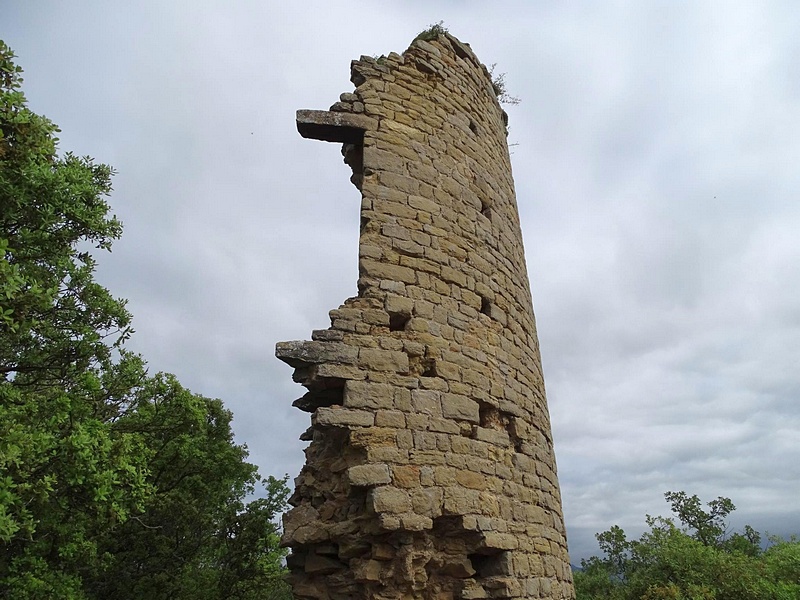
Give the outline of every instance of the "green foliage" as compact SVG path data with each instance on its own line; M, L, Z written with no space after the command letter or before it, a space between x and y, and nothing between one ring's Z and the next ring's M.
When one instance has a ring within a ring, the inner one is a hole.
M666 500L670 503L672 511L680 521L693 531L693 537L705 545L719 545L722 541L726 532L724 520L735 508L730 499L721 497L708 503L709 511L703 510L699 498L695 495L689 497L684 491L664 493Z
M275 517L283 510L288 492L284 480L268 479L260 500L244 501L261 483L256 467L246 462L247 449L233 442L230 414L219 401L192 394L169 375L148 376L144 362L121 346L131 332L126 305L94 281L91 248L107 250L122 231L119 221L108 216L112 169L89 158L57 154L57 126L28 109L21 87L21 72L10 49L0 41L0 597L20 599L160 598L245 599L286 594Z
M219 401L192 394L169 375L159 375L146 381L134 397L132 409L114 424L114 430L140 439L149 452L149 480L154 490L141 513L117 527L113 535L102 539L101 550L110 557L108 565L88 585L94 596L119 599L150 598L251 598L255 590L272 584L282 576L281 561L284 553L278 546L277 528L273 518L284 509L288 490L284 480L267 479L266 497L246 504L243 500L260 480L255 466L245 462L246 449L233 443L230 425L231 415Z
M703 508L697 496L689 496L683 492L669 492L665 495L679 524L668 518L646 516L648 530L637 540L628 540L623 530L617 526L596 535L604 558L593 557L582 562L582 570L575 573L575 585L578 600L762 600L781 600L800 597L800 544L795 540L773 540L773 545L762 553L759 534L748 526L743 534L726 535L727 526L724 519L736 508L729 499L721 497L708 503L708 510Z
M489 69L489 74L491 78L493 89L500 103L503 104L517 105L521 102L521 98L511 95L508 91L506 81L505 82L506 73L501 73L495 74L496 67L496 63L493 63Z
M418 40L429 41L436 40L440 36L448 32L448 29L442 24L445 23L441 20L437 23L431 24L429 27L419 33L412 42Z

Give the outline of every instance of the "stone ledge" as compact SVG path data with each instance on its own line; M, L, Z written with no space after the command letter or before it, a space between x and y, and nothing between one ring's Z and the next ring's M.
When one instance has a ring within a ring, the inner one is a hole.
M348 113L317 110L298 110L296 114L297 128L302 137L324 141L358 144L362 144L364 132L368 130L376 130L378 126L378 121L365 115Z
M295 368L301 368L316 364L327 363L327 362L352 364L357 361L359 349L340 342L294 341L276 343L276 357Z

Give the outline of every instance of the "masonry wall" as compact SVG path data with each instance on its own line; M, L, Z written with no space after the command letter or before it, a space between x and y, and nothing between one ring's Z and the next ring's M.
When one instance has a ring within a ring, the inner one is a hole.
M294 379L309 390L294 405L311 413L311 427L301 437L310 442L285 524L284 542L292 551L288 561L295 596L304 599L383 599L574 598L544 384L506 138L506 120L487 71L468 46L446 33L432 41L416 40L404 54L378 59L363 57L351 64L354 93L347 93L328 111L298 111L298 128L303 136L342 143L345 159L362 194L358 294L330 313L331 328L313 332L312 341L278 343L277 356L295 368Z

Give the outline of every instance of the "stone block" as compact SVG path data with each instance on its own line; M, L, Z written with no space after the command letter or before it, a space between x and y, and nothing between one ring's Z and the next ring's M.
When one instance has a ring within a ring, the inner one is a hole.
M307 505L303 505L291 509L285 513L282 518L283 523L284 537L290 539L293 537L295 531L300 527L309 523L313 523L319 519L319 512L311 506Z
M362 275L372 277L383 280L387 280L409 284L415 283L417 279L415 271L409 268L371 260L362 257L359 262Z
M513 550L517 548L519 544L516 536L510 533L486 532L483 536L481 546L488 550Z
M380 576L383 568L383 563L377 560L368 560L359 563L353 571L354 579L360 582L375 582L380 580Z
M470 471L460 471L456 473L456 481L458 484L467 488L478 490L485 490L487 486L487 479L484 475Z
M400 432L392 428L373 427L358 429L351 431L350 436L350 442L354 447L374 449L380 447L393 447L397 445L396 441Z
M385 462L393 464L404 464L409 462L409 451L397 447L387 446L380 446L376 447L371 447L367 449L367 459L372 462Z
M431 518L409 512L400 516L401 527L407 531L420 531L432 529L433 525L433 522Z
M437 450L437 439L435 433L426 431L415 430L413 432L414 448L417 450L428 451L433 450Z
M397 488L415 488L420 486L420 467L415 465L395 465L391 471L391 481ZM383 483L391 483L387 481Z
M362 381L346 381L344 387L343 402L345 407L354 408L385 409L386 410L392 409L394 404L394 394L395 390L393 386L386 384L379 384Z
M340 342L290 341L286 342L279 342L276 346L276 356L294 368L298 368L326 362L351 363L356 362L358 355L358 349Z
M363 154L363 165L365 169L388 171L400 174L407 174L406 160L402 157L390 152L373 147L366 150Z
M436 518L442 515L442 510L443 492L441 488L435 487L417 488L411 491L411 496L413 511L420 515L432 518Z
M429 421L428 428L431 431L453 435L460 435L460 429L459 424L449 419L432 417Z
M398 351L390 351L371 348L363 348L359 350L358 359L358 365L362 367L378 371L391 371L405 373L409 372L409 362L408 357L405 353Z
M333 363L324 363L316 366L316 379L328 379L361 380L366 379L366 372L354 365Z
M373 510L378 513L385 512L397 514L411 511L411 500L407 491L391 486L383 486L371 489L368 497Z
M411 177L385 171L379 174L379 180L381 185L409 194L418 194L419 190L419 181Z
M336 408L322 407L317 409L312 418L312 425L350 427L368 427L374 425L374 414L366 411L343 408L338 407Z
M490 597L485 588L473 580L469 580L462 588L460 593L459 598L463 600L482 600Z
M442 408L443 416L448 418L473 422L477 423L480 419L479 414L479 407L478 403L464 396L445 392L442 396Z
M466 515L480 512L480 504L479 495L477 491L456 486L444 489L443 508L443 512L447 514L458 515Z
M439 391L418 389L411 392L413 409L418 413L426 414L433 417L442 417L442 412L441 395Z
M414 304L413 300L407 297L391 295L387 295L385 302L385 311L391 315L398 315L411 316L413 310Z
M502 447L506 447L510 445L510 439L507 431L492 428L476 427L474 429L474 437L476 440L485 442Z
M351 486L360 487L365 487L390 484L392 480L388 464L368 464L355 466L348 469L347 474L348 480Z
M436 485L445 487L454 486L456 483L456 475L458 471L448 466L438 466L433 468L433 477Z
M436 214L440 212L440 206L436 202L424 197L411 195L408 199L409 206L428 213L431 214ZM430 236L426 236L427 240L427 244L416 239L414 240L426 247L430 245Z
M408 164L408 171L409 175L418 181L430 184L434 186L437 185L440 178L438 171L434 168L430 166L416 162Z
M393 244L393 248L398 252L413 257L420 257L424 256L424 246L412 241L396 240Z
M415 449L409 453L409 460L412 464L421 465L445 465L445 458L443 453L438 451L421 451Z
M345 565L339 561L328 557L315 554L309 554L305 561L304 568L306 573L317 575L321 575L333 573L341 570L345 568Z
M373 543L371 549L371 557L376 560L383 561L388 561L395 557L397 552L390 544L384 543Z
M404 413L398 410L378 410L375 415L375 426L380 427L385 427L401 429L406 427L405 417Z
M409 429L415 431L428 429L430 421L430 416L426 414L410 413L406 415L406 424Z

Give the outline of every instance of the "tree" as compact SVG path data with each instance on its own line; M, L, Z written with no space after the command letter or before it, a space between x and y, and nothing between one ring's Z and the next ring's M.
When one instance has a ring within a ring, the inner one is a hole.
M670 504L673 512L681 522L694 532L693 537L707 546L720 545L725 537L726 529L724 519L736 508L729 498L720 497L708 503L709 510L705 511L701 505L700 499L695 495L690 497L683 491L665 493L665 498Z
M0 42L0 266L0 468L0 539L4 544L0 567L0 589L14 590L17 597L41 597L49 590L63 597L77 596L80 585L74 568L96 560L93 538L140 509L149 492L145 461L135 441L126 436L113 436L107 423L120 408L125 394L143 374L142 362L127 353L114 363L113 352L129 333L130 316L121 302L92 280L93 258L79 247L79 243L108 248L121 229L116 219L106 217L109 208L103 197L110 191L111 169L86 158L56 154L56 125L28 109L21 87L21 69L13 64L13 52Z
M244 499L261 482L255 466L245 462L246 449L233 443L230 421L232 416L219 401L192 394L168 374L148 379L136 395L133 407L112 426L116 432L137 436L149 451L149 482L154 490L140 515L135 515L101 540L100 549L110 557L108 565L86 584L94 597L124 600L138 598L246 599L282 584L284 551L279 548L275 516L285 508L288 491L284 480L266 479L265 497L245 504Z
M122 231L119 221L108 214L113 170L86 157L57 153L57 126L31 111L21 90L22 77L11 50L0 41L0 597L20 599L57 598L252 598L251 585L280 587L282 553L277 546L276 515L283 510L287 493L285 480L267 479L263 499L244 501L262 483L255 466L246 462L247 450L233 441L230 415L221 402L190 393L170 375L149 376L144 361L123 348L132 331L126 305L94 280L94 250L107 250Z
M605 557L595 557L582 561L582 570L575 573L575 585L578 600L654 600L658 599L699 600L780 600L800 597L800 544L795 540L773 540L773 545L762 553L759 534L748 526L743 534L726 535L727 526L724 520L735 508L730 499L721 497L708 503L708 510L703 508L697 496L689 496L683 492L667 492L665 496L679 525L669 518L646 516L648 530L637 540L628 540L623 530L617 526L596 536Z

